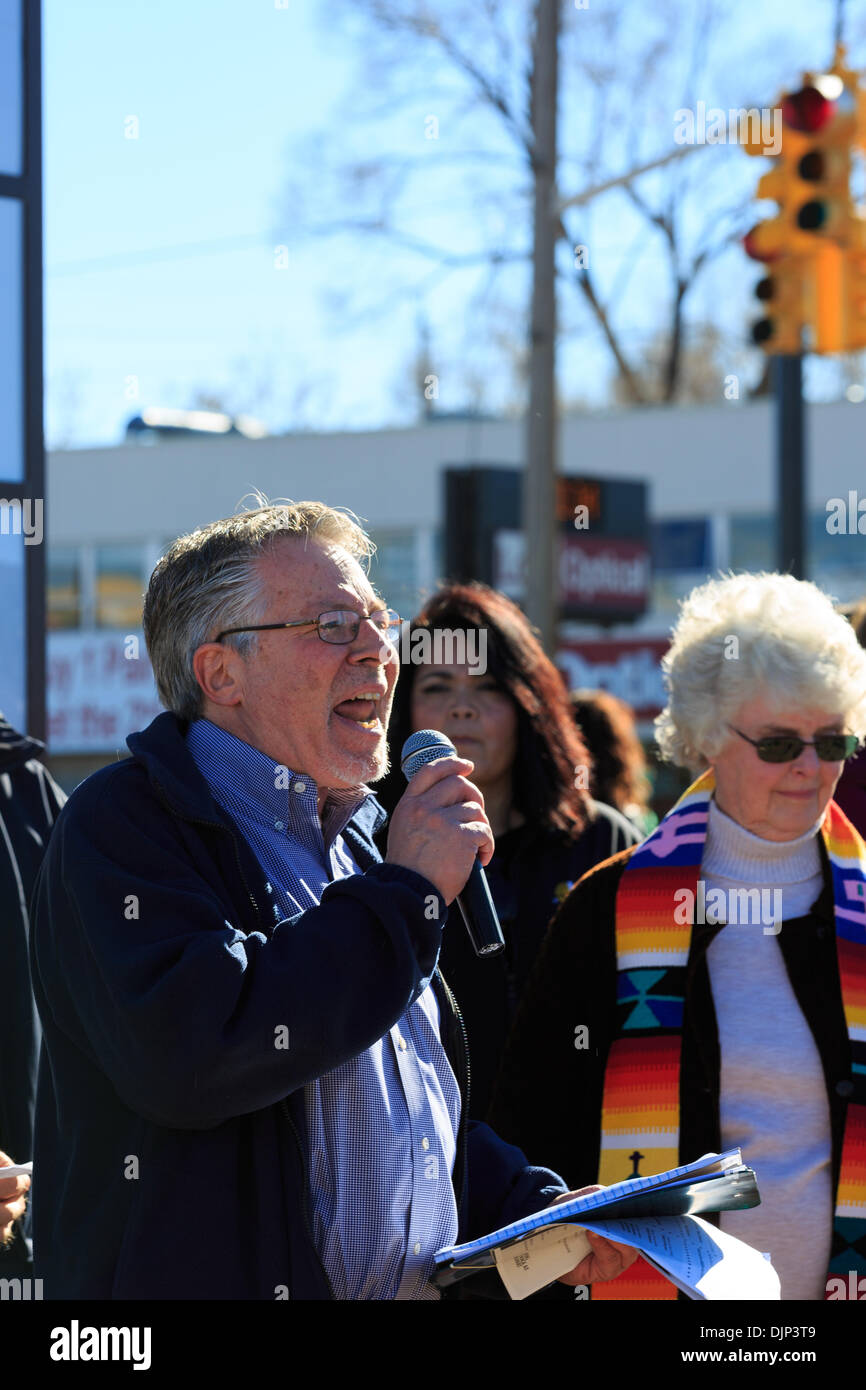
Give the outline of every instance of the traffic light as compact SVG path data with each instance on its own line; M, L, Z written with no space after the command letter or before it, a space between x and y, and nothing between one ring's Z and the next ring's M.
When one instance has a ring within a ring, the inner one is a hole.
M778 206L778 214L757 223L744 237L744 246L748 254L755 259L767 261L802 250L811 250L811 241L798 231L794 218L799 183L796 166L801 153L805 153L808 142L796 132L785 129L783 124L780 152L775 158L774 167L759 179L756 195L759 199L773 200ZM749 154L763 155L770 153L760 141L746 143L744 147Z
M798 91L782 98L783 133L782 148L788 145L791 174L791 212L798 232L797 243L804 246L802 233L847 244L854 210L850 195L851 163L851 145L855 132L857 113L856 90L846 83L841 73L834 72L814 78Z
M858 106L856 87L845 82L847 70L809 78L800 89L781 98L781 141L774 167L760 178L757 188L757 198L774 200L780 209L777 216L757 224L745 239L747 253L766 259L762 252L781 254L811 253L817 240L830 238L846 245L850 220L855 213L850 199L851 147L857 126ZM746 153L764 155L773 152L758 138L745 143Z
M765 262L768 272L755 289L765 314L752 328L752 338L769 353L840 352L866 346L866 221L851 197L852 149L866 149L866 91L858 85L858 74L844 65L844 49L837 45L832 71L804 76L802 87L781 97L781 138L778 144L758 135L743 146L750 155L775 155L774 167L758 181L757 196L777 202L778 214L757 224L743 240L750 257Z
M757 284L755 292L764 310L764 316L752 325L752 340L770 354L799 354L802 350L802 334L807 321L807 303L806 299L807 269L801 259L787 257L772 264L768 274Z

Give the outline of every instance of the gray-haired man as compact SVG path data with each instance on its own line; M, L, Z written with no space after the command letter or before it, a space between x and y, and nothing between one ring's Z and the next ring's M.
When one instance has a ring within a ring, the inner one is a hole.
M418 773L393 815L385 863L380 862L371 835L385 817L365 785L386 770L386 729L398 664L388 638L399 629L361 567L370 543L350 517L316 503L265 507L215 523L175 542L153 572L144 608L145 635L165 713L128 741L133 758L99 771L76 789L57 825L36 896L31 962L45 1036L37 1105L34 1208L36 1261L47 1297L428 1299L439 1295L429 1280L436 1248L543 1207L564 1190L563 1181L464 1116L468 1066L459 1014L435 967L448 905L463 886L476 854L487 863L494 845L468 762L448 758ZM579 1283L616 1273L630 1257L601 1240L574 1275Z

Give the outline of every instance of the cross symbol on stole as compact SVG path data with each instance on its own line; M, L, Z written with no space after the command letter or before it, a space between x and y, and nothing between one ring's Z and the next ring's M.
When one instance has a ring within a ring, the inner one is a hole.
M627 1157L632 1160L634 1166L632 1172L629 1176L635 1177L640 1175L638 1171L638 1162L646 1156L636 1150Z

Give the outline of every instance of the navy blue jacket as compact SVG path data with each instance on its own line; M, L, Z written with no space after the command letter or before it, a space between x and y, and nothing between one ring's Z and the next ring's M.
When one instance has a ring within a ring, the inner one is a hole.
M370 800L343 832L363 872L328 885L318 906L276 926L267 879L237 825L216 802L187 750L184 723L165 712L127 741L133 757L99 770L75 789L58 820L34 890L30 964L43 1030L36 1113L33 1195L35 1264L47 1298L186 1299L328 1299L332 1292L311 1238L302 1087L383 1037L432 978L440 1004L442 1037L466 1103L469 1067L461 1018L436 966L447 911L440 897L438 921L424 915L434 885L412 871L382 863L371 837L385 813ZM463 1240L547 1206L565 1184L554 1173L527 1165L523 1152L463 1118L454 1169ZM275 1047L275 1029L289 1028L289 1047Z

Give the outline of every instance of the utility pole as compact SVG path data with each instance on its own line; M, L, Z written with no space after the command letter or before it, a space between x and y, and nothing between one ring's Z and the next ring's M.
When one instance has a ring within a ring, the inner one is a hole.
M805 495L804 408L802 392L802 355L777 355L773 360L774 376L776 427L776 482L778 503L777 568L780 572L789 572L797 579L805 579L805 529L804 525Z
M527 426L527 452L523 491L523 522L527 568L526 611L530 621L539 631L544 649L552 655L555 641L558 582L555 512L557 425L555 414L555 357L556 335L555 252L557 235L556 186L559 0L537 0L533 52L533 73L531 99L534 190L533 282L531 315L529 412Z

